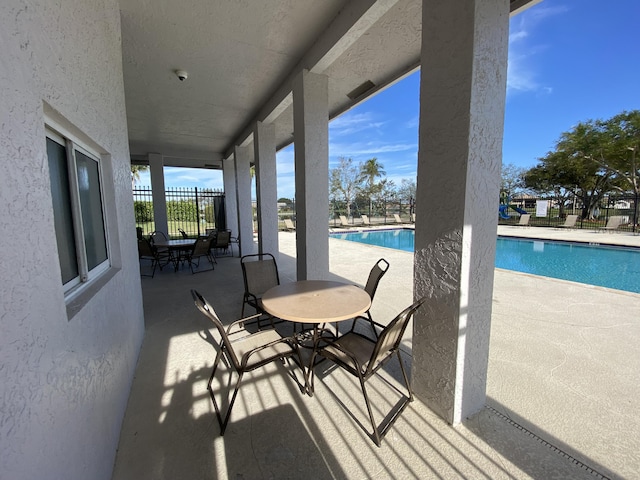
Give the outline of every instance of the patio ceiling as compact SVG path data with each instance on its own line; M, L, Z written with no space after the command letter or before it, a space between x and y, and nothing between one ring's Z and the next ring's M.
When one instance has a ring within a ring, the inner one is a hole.
M262 0L258 2L230 0L121 0L123 67L130 149L133 163L146 163L148 153L163 154L165 165L216 168L221 168L221 161L232 153L234 145L249 145L252 140L252 128L257 120L275 124L278 149L293 142L293 118L291 81L302 68L329 76L329 115L334 118L369 96L392 84L419 66L421 35L421 0ZM510 0L512 12L536 2L536 0ZM177 68L186 71L189 77L181 82L175 72Z

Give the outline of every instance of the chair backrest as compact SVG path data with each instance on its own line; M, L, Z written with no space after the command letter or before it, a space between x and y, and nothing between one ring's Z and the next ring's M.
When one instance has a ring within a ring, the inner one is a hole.
M274 256L268 253L245 255L241 259L241 264L245 288L245 293L249 293L257 297L261 297L263 293L275 286L279 285L279 277L277 265Z
M288 229L292 230L295 229L294 225L291 219L287 218L285 219L284 220L285 228Z
M230 231L218 231L216 236L216 240L215 247L218 248L225 248L229 246L231 233Z
M161 231L155 231L150 234L150 239L153 240L157 237L165 241L167 240L167 236Z
M140 258L145 257L149 257L156 258L156 253L150 242L144 238L138 238L138 249Z
M339 216L341 223L342 226L349 226L347 218L343 215L341 215Z
M579 215L573 214L567 216L564 225L566 227L570 227L574 226L577 220L578 216Z
M370 221L367 215L361 215L362 220L364 225L370 225Z
M404 310L395 317L380 333L370 360L367 365L365 375L375 370L379 362L398 349L403 336L409 322L416 310L426 301L427 297L423 297Z
M529 222L531 215L529 214L522 214L519 221L519 225L527 225Z
M399 215L397 214L393 214L394 218L397 224L398 223L402 223L402 221Z
M234 365L236 369L240 369L240 363L234 350L232 344L222 323L213 308L205 298L195 290L192 288L191 293L196 307L208 318L212 321L217 329L220 336L228 357Z
M611 216L608 221L606 227L607 228L616 228L622 224L623 218L622 216Z
M372 301L374 297L378 285L381 278L387 271L389 267L389 263L385 259L381 258L376 263L371 270L366 284L364 289L369 295Z
M208 236L201 236L196 239L190 256L195 257L205 255L209 252L211 245L212 237Z

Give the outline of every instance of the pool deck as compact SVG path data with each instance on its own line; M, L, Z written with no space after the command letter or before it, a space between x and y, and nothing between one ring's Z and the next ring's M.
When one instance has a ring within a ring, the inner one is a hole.
M157 273L155 278L142 278L146 331L122 432L113 479L168 478L304 478L479 478L504 479L555 478L588 479L601 478L634 479L640 470L640 295L497 269L495 275L486 408L453 429L417 400L408 406L379 448L374 445L331 392L338 392L358 420L366 423L357 384L333 371L317 381L315 397L303 397L278 365L248 375L224 437L218 437L218 426L205 388L215 352L202 333L208 325L192 304L188 289L197 287L214 305L224 321L238 318L242 299L242 277L238 257L221 257L215 271L193 275L187 270ZM382 256L392 264L381 282L371 311L375 319L385 322L412 301L413 253L329 239L331 278L363 285L373 263ZM536 228L499 227L498 234L640 246L640 236L620 233L599 233ZM281 232L278 264L282 283L295 279L295 232ZM406 362L410 365L411 331L402 345ZM392 382L397 371L389 371Z

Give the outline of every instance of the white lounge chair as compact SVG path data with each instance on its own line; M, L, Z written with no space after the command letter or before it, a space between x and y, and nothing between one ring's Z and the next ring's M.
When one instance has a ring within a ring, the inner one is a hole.
M604 227L600 227L599 226L598 231L614 231L616 230L622 225L623 221L623 217L621 216L611 216L608 220L606 225Z
M393 214L395 221L398 224L402 224L404 223L398 214Z
M291 219L287 218L282 221L284 221L285 229L288 231L295 231L295 227Z
M520 217L519 223L517 224L515 224L515 226L519 226L528 227L531 215L529 214L522 214Z
M370 226L370 221L367 215L361 215L363 225L368 226Z
M564 224L560 225L557 225L557 228L575 228L576 220L577 222L578 215L572 214L567 216Z

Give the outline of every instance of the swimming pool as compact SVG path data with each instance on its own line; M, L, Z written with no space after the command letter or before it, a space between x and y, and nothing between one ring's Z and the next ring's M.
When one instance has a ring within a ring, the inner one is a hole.
M498 237L496 253L496 267L511 270L632 292L640 294L640 251L632 248L597 246L576 243L544 241ZM398 229L334 234L330 235L335 238L378 246L414 252L414 231L409 229Z

